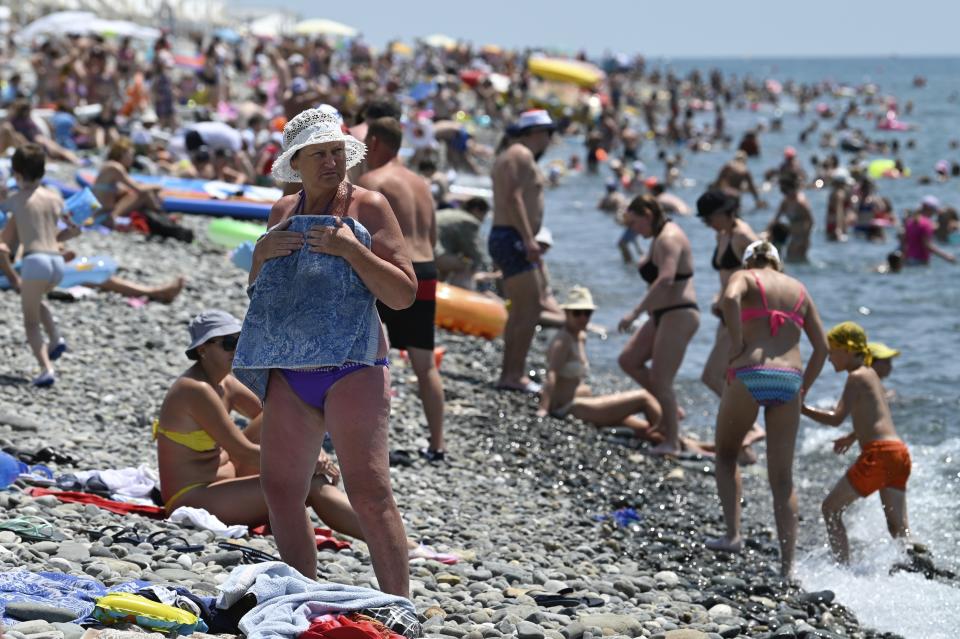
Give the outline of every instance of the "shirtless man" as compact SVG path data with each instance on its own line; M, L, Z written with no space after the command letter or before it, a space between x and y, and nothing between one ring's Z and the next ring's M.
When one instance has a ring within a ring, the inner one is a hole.
M747 155L745 151L737 151L733 159L725 164L718 175L713 186L717 189L739 197L747 190L754 198L756 208L765 208L766 204L759 196L750 172L746 163Z
M0 205L0 210L10 211L11 215L0 236L0 270L7 278L13 288L20 292L24 326L28 343L41 368L41 374L32 381L35 386L51 386L56 380L52 361L58 359L67 349L51 311L44 301L44 296L59 283L64 274L64 260L60 253L59 243L80 234L79 229L68 216L63 215L64 203L60 195L39 184L45 172L45 156L43 148L36 144L28 144L17 149L12 158L12 171L20 190ZM20 275L13 270L12 261L19 245L23 245L23 257ZM62 219L67 225L66 229L58 232L58 222ZM49 338L49 348L43 337L44 330Z
M786 225L789 229L785 262L802 263L808 261L807 253L810 245L810 238L814 223L812 212L808 201L800 189L799 175L790 173L780 177L780 189L784 198L777 212L768 226L767 232L771 235L775 226L782 223L782 219L786 217Z
M547 149L555 126L546 111L534 110L522 113L517 124L511 127L512 142L496 158L492 171L494 202L494 219L488 242L488 252L503 274L503 288L511 306L504 332L504 352L502 369L497 388L536 393L541 389L525 375L526 358L542 308L546 289L539 266L541 250L535 238L541 227L544 211L544 177L536 162Z
M397 217L418 281L416 301L409 308L398 311L378 302L380 315L387 329L392 348L406 349L418 380L419 391L430 433L430 447L422 453L430 461L442 461L444 457L443 425L444 393L442 382L434 357L437 271L433 250L437 237L434 201L429 187L422 177L405 167L397 156L402 140L402 127L396 118L382 117L367 122L367 165L372 169L359 179L358 185L381 193L386 197Z

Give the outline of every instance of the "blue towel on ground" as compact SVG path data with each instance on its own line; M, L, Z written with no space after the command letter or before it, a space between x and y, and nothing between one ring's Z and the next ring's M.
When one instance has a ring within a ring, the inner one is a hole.
M32 603L53 606L73 611L77 615L75 621L83 620L93 612L96 599L112 592L133 592L149 583L141 581L127 582L108 588L97 580L52 572L35 573L24 570L15 570L8 572L0 573L0 610L5 609L6 605L13 602ZM9 626L20 622L0 612L0 623Z

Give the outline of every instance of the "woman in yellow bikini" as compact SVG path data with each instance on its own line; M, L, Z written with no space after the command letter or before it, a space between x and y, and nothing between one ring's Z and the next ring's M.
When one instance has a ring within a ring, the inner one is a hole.
M196 363L176 380L166 394L153 430L157 445L161 492L168 514L180 506L202 507L227 524L260 525L268 522L268 513L259 478L260 466L259 434L262 408L257 396L229 373L242 323L224 311L208 310L193 318L189 327L191 343L185 354ZM329 459L325 457L318 461L306 502L330 528L356 538L363 538L356 516L345 494L335 487L339 472ZM252 421L242 432L231 419L230 411L236 411Z

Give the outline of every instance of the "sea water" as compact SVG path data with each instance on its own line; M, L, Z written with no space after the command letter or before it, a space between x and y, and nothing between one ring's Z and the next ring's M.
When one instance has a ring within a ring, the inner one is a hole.
M882 245L851 238L847 243L827 243L823 233L827 190L806 190L816 221L808 265L789 267L789 273L803 281L816 303L826 327L850 319L863 325L871 338L902 350L887 385L897 393L890 406L896 426L912 452L913 468L908 495L910 523L916 537L928 547L937 566L960 573L960 330L960 268L936 259L930 267L907 269L899 275L880 275L873 270L896 245L891 233ZM846 514L853 552L852 569L838 569L830 562L818 504L855 458L856 446L842 458L832 453L832 440L849 431L849 422L837 430L802 420L795 470L802 515L798 576L809 590L830 589L869 626L916 638L948 637L960 626L960 589L908 573L887 574L893 564L905 558L898 545L890 541L876 495L853 506ZM879 194L891 199L898 213L916 206L923 195L934 194L945 204L960 207L960 178L928 185L917 184L917 175L932 175L937 160L960 160L960 152L949 149L948 140L959 135L955 75L960 59L823 59L819 60L750 60L650 62L683 74L694 67L704 71L715 66L742 77L810 82L828 80L853 86L876 82L882 94L895 95L901 105L912 99L914 111L900 118L919 127L914 132L894 133L874 130L874 122L855 117L850 121L873 139L901 140L900 156L913 173L913 179L879 180ZM610 172L603 165L599 175L567 174L559 187L548 190L546 220L557 242L545 258L556 281L589 286L599 307L593 320L611 329L609 340L590 339L587 346L594 368L617 372L616 359L627 338L614 332L620 318L637 304L645 290L634 265L623 265L616 243L621 231L610 215L595 210ZM718 289L717 273L709 266L716 238L696 217L676 218L695 248L695 286L702 312L700 328L688 350L676 382L681 402L689 414L682 427L711 439L718 400L698 380L715 336L718 321L707 311ZM779 165L785 145L795 146L805 170L812 175L810 158L836 152L845 163L852 155L818 147L819 132L835 128L836 120L822 120L818 131L802 145L797 136L816 116L812 104L804 118L787 98L782 105L783 131L761 134L762 157L748 161L758 186L765 171ZM679 146L666 149L684 156L683 176L687 183L672 190L692 206L734 150L693 153ZM775 108L765 104L757 112L728 110L725 117L735 145L745 129L776 118ZM827 364L808 398L811 402L828 406L839 396L845 377ZM762 194L771 208L755 212L750 195L743 197L744 218L759 232L765 228L781 199L775 188ZM544 161L583 155L582 140L570 139L552 146ZM640 153L650 175L663 176L655 145L647 142ZM838 112L847 99L823 97ZM927 78L927 87L917 88L911 84L915 74ZM713 113L702 113L696 121L712 125ZM915 149L906 149L908 138L916 141Z

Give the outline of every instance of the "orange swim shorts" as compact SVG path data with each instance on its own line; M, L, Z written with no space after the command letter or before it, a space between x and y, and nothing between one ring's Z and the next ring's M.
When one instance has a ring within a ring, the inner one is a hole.
M906 491L906 484L911 471L911 458L906 446L901 440L878 440L869 443L865 446L856 461L849 469L846 476L851 485L861 496L866 497L878 490L886 488L893 488Z

